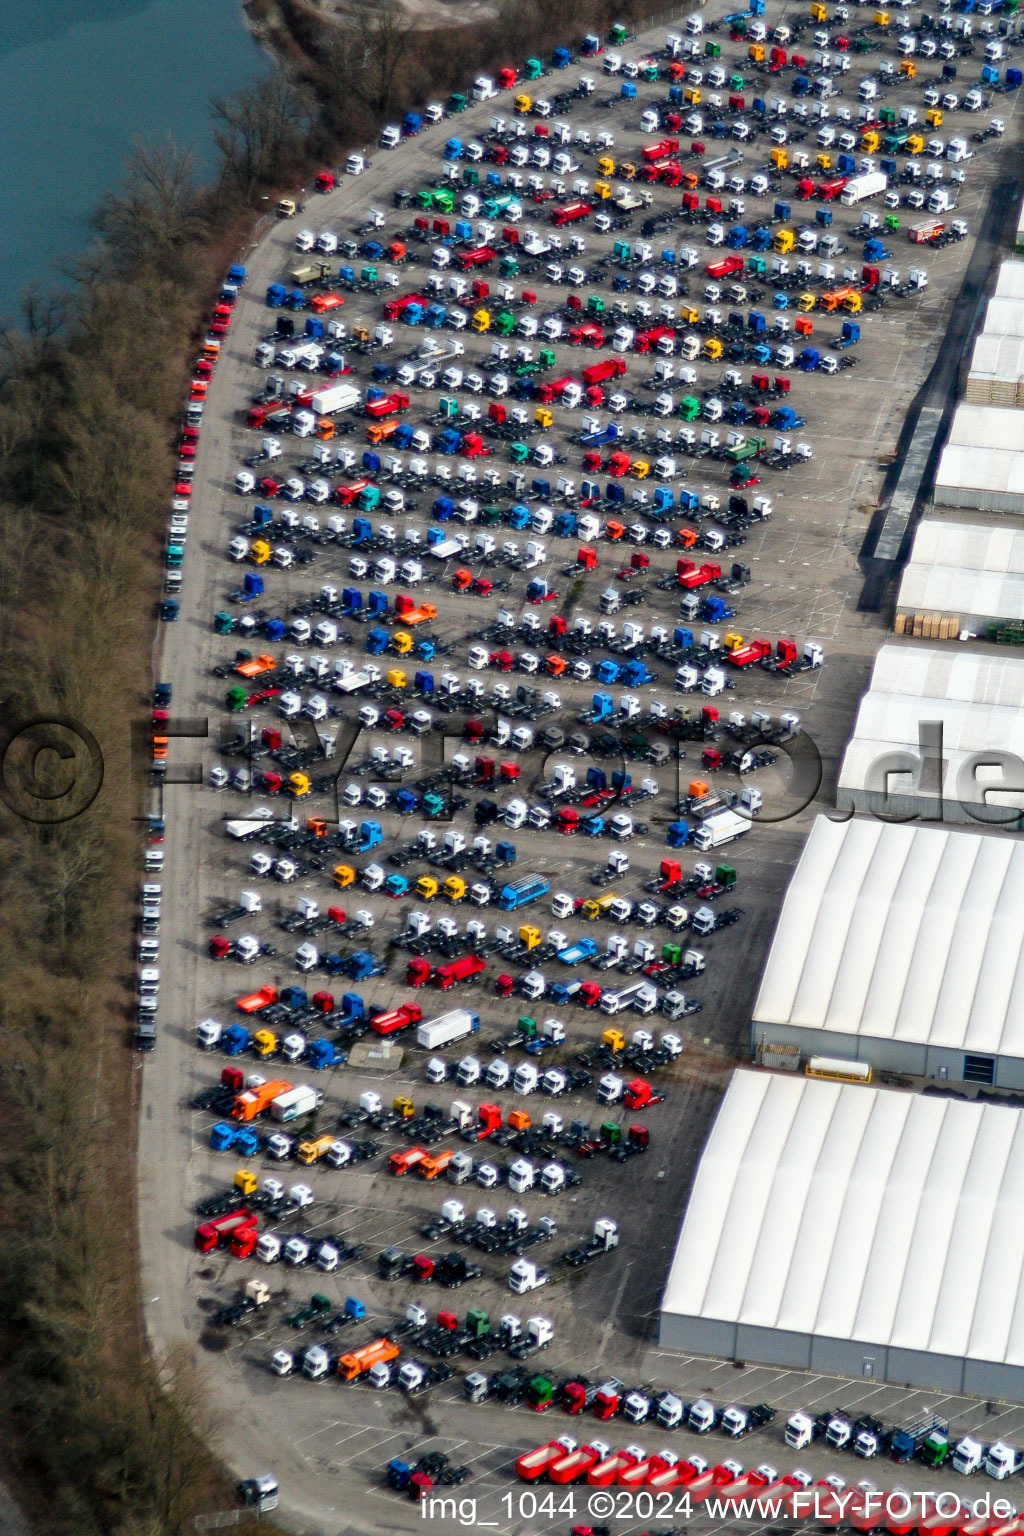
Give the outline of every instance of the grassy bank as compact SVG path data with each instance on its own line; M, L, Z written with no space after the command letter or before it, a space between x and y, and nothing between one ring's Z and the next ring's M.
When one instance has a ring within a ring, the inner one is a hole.
M0 350L0 695L7 734L20 717L68 717L86 723L104 753L103 789L84 815L58 825L37 825L0 804L5 857L0 864L0 972L0 1097L5 1155L0 1163L0 1267L4 1472L36 1531L81 1536L179 1536L198 1510L229 1507L236 1501L211 1451L216 1439L185 1360L152 1362L141 1333L135 1245L134 1120L135 1057L127 1049L133 901L138 879L140 786L131 779L129 722L145 717L155 604L177 425L190 367L226 255L251 219L227 175L216 203L193 184L187 164L170 149L140 151L125 186L107 199L97 221L102 243L83 264L69 299L28 304L24 324L3 334Z

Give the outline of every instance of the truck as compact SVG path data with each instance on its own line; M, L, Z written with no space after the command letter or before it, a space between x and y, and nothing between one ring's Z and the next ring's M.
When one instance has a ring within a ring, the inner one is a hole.
M784 1433L784 1439L787 1446L795 1450L803 1450L816 1439L824 1435L829 1420L836 1415L826 1412L813 1416L799 1409L791 1415L787 1421Z
M522 1481L529 1482L536 1481L545 1475L551 1467L561 1461L575 1449L575 1442L568 1435L559 1440L554 1440L525 1453L516 1460L516 1473Z
M244 1091L236 1096L231 1111L232 1118L244 1123L252 1120L261 1114L269 1110L274 1099L289 1093L293 1086L290 1082L282 1080L271 1080L255 1088Z
M871 171L849 178L840 195L840 202L845 206L855 206L865 199L883 193L887 189L888 179L886 173L879 171Z
M368 400L365 405L365 414L374 419L383 417L393 412L407 410L410 404L410 396L403 391L396 391Z
M499 894L498 907L505 911L514 911L525 905L546 895L550 889L550 884L544 877L537 875L526 875L504 886Z
M677 153L679 148L678 140L671 138L664 138L652 144L641 147L641 155L644 161L652 162Z
M728 1406L722 1414L720 1427L724 1433L735 1439L740 1438L772 1422L776 1411L767 1404L761 1403L748 1408L735 1405Z
M988 1453L985 1446L971 1435L964 1435L954 1447L952 1458L952 1467L962 1475L972 1475L982 1468Z
M932 242L940 238L945 232L945 223L938 219L927 219L911 226L908 231L908 239L913 243L919 244Z
M448 990L458 983L473 978L485 970L485 961L477 955L468 955L451 962L440 965L436 968L434 976L435 985L442 990Z
M523 1258L516 1261L509 1273L509 1288L518 1295L543 1287L550 1278L549 1272L539 1268L531 1260Z
M315 1165L328 1156L331 1149L335 1144L335 1138L329 1133L322 1136L300 1142L296 1151L296 1158L299 1163L305 1166Z
M479 1030L479 1017L476 1013L466 1009L456 1009L423 1022L416 1030L416 1044L430 1051L464 1038Z
M618 1246L619 1238L617 1223L609 1218L599 1218L595 1222L592 1237L587 1243L576 1248L568 1250L559 1261L573 1269L584 1267L601 1255L611 1251Z
M318 416L325 416L352 409L361 403L361 391L351 384L339 383L315 391L311 396L310 407Z
M214 1319L219 1326L234 1327L263 1307L267 1306L272 1298L269 1288L263 1281L252 1279L246 1283L243 1294L233 1302L221 1307Z
M569 223L580 220L588 216L592 210L591 203L581 200L554 208L550 216L551 223L557 227L561 227Z
M597 363L590 365L582 370L582 379L584 384L589 387L623 376L626 371L626 362L620 357L609 357Z
M402 1177L409 1171L421 1164L427 1159L428 1154L425 1148L417 1145L407 1149L396 1151L389 1156L388 1163L388 1171L395 1177Z
M717 280L744 270L744 260L740 255L725 257L705 265L706 275Z
M418 1004L402 1004L394 1009L374 1015L370 1018L370 1029L379 1035L385 1036L393 1034L420 1022L422 1018L422 1011Z
M271 1119L283 1124L316 1112L323 1104L323 1092L310 1086L300 1085L280 1094L269 1103Z
M558 961L565 965L574 966L597 956L599 952L599 947L596 942L588 938L583 938L559 951L557 957Z
M353 1381L368 1372L373 1365L380 1363L389 1363L398 1357L400 1352L397 1344L387 1337L383 1336L355 1351L343 1354L338 1358L337 1371L344 1381Z
M255 1229L257 1220L256 1214L245 1206L238 1210L226 1213L198 1226L195 1232L195 1247L198 1252L206 1253L220 1247L229 1246L237 1234L244 1229Z
M456 261L463 272L485 265L496 259L497 253L494 248L488 245L483 245L467 251L456 252Z
M133 1044L136 1051L148 1052L155 1048L157 1033L156 1019L151 1016L141 1015L136 1020L133 1033Z
M711 816L696 829L693 838L694 847L702 852L721 847L742 835L750 829L750 820L730 810L726 810Z
M315 263L304 264L291 269L288 273L288 280L292 287L300 288L322 280L328 275L329 267L327 261L319 261Z
M938 1417L934 1412L929 1410L924 1412L905 1426L894 1429L890 1438L889 1453L893 1461L899 1464L907 1463L916 1456L922 1443L936 1430L948 1435L948 1422Z
M995 1480L1004 1480L1024 1468L1024 1452L1000 1440L992 1444L986 1454L984 1462L984 1472Z
M613 990L606 990L602 993L599 1005L599 1011L608 1015L615 1015L633 1006L638 996L648 984L646 981L638 981L621 988Z

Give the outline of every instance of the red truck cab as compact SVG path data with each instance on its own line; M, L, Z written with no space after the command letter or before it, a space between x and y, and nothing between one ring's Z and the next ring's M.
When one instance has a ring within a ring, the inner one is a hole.
M474 267L484 265L495 259L497 254L495 250L487 244L470 250L456 253L456 259L463 271L469 270Z
M679 148L678 140L671 138L664 138L653 144L642 146L641 155L644 161L648 162L655 161L676 153Z
M737 255L730 255L711 263L706 264L705 271L708 276L716 279L729 276L737 272L742 272L744 267L743 258Z
M486 962L477 955L467 955L448 963L438 966L435 972L434 982L441 990L447 990L461 981L468 980L484 971Z
M592 210L592 205L588 202L580 200L554 208L550 216L551 221L555 226L560 227L568 223L577 221L586 217Z

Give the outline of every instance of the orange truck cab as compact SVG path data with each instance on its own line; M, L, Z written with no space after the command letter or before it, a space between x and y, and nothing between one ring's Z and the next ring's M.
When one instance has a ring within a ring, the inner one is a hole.
M337 1367L338 1373L344 1380L351 1381L366 1373L374 1364L390 1362L397 1358L400 1352L398 1346L385 1336L357 1350L340 1356Z

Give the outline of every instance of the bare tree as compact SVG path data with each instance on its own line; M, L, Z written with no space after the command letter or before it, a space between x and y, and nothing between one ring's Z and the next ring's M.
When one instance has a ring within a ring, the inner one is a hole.
M221 183L233 184L246 199L251 200L259 187L274 184L298 161L309 125L308 113L299 94L279 72L263 80L242 88L231 96L215 98L211 105L215 141L222 160Z
M380 4L361 8L356 23L356 48L361 54L361 67L357 77L360 93L367 106L375 113L386 114L391 110L398 74L408 52L415 29L415 20L397 0L380 0Z
M167 256L203 234L204 222L199 206L195 159L190 152L182 149L169 137L161 141L136 141L120 188L104 195L91 221L121 269L131 270Z

